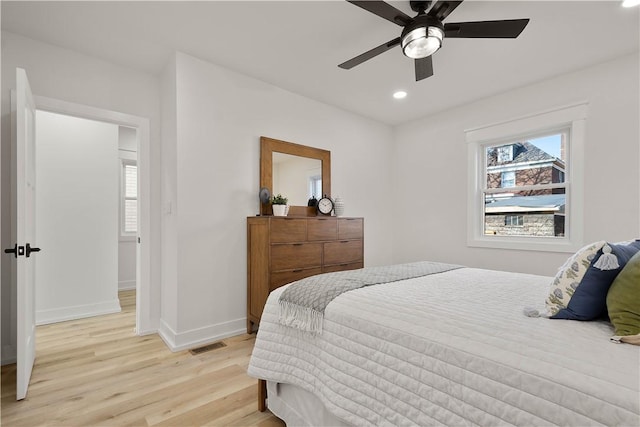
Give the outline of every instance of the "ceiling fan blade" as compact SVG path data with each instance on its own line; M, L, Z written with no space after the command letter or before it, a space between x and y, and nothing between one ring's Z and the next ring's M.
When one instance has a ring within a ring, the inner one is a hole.
M433 71L432 56L429 56L424 58L418 59L415 60L415 68L416 82L421 80L429 77L433 75Z
M392 40L368 51L349 60L337 66L341 68L346 69L350 69L380 54L385 52L390 49L400 44L401 40L398 36L398 38Z
M445 35L446 38L517 38L527 25L530 19L515 19L511 20L483 21L473 22L448 23L444 25Z
M429 16L437 19L441 21L443 20L460 5L463 1L437 1L432 7L427 14Z
M404 26L413 20L412 18L384 1L375 1L367 0L363 1L347 0L348 2L360 7L380 17L388 20L400 26Z

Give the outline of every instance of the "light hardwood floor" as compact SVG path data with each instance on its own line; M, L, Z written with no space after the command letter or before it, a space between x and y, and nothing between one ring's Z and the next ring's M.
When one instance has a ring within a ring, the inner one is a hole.
M120 295L122 313L41 326L36 329L36 360L27 398L19 402L15 402L15 364L1 367L1 426L36 426L40 425L83 426L113 425L120 426L284 426L283 422L268 411L261 413L257 411L257 381L247 376L246 371L256 335L242 335L223 340L226 347L195 355L187 351L172 353L157 335L139 337L134 335L135 317L135 291L122 291Z

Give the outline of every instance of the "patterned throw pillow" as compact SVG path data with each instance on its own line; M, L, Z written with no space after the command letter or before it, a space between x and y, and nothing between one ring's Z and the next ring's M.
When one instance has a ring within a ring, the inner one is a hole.
M606 244L596 253L586 271L576 285L575 281L570 285L572 293L566 307L560 309L550 318L559 319L580 320L584 321L607 317L606 299L610 286L628 262L640 249L640 240L626 244Z
M640 346L640 252L638 252L627 264L616 278L610 288L606 300L609 317L615 329L615 335L612 340L626 342Z
M561 310L566 308L584 276L589 268L592 261L598 252L606 243L604 240L587 245L571 256L559 270L554 279L551 285L550 292L545 302L547 311L550 316L554 316Z

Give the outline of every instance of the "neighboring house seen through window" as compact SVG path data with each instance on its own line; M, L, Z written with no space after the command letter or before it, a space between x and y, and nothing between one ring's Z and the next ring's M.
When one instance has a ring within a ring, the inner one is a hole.
M566 195L566 184L563 180L567 161L565 148L569 141L569 129L563 129L549 133L516 139L511 143L513 158L507 162L501 161L500 154L504 146L485 145L485 166L486 182L482 189L484 196L484 235L491 235L553 237L564 237L564 230ZM516 231L511 226L524 226Z

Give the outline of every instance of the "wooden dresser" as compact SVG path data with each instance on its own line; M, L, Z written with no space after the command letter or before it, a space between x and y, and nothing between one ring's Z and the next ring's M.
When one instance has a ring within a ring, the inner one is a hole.
M247 332L251 333L260 320L269 292L285 284L316 274L361 268L364 264L363 246L364 230L364 218L334 217L284 217L260 216L247 218Z

